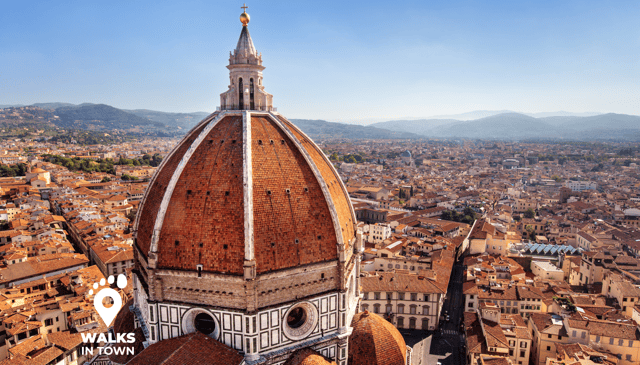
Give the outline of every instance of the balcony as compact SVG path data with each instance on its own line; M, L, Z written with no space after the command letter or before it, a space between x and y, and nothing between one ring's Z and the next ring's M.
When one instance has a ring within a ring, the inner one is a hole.
M269 106L265 106L255 107L252 109L248 108L250 107L241 108L237 105L232 105L228 106L224 106L224 107L220 106L216 107L216 111L231 110L237 110L258 111L270 111L277 112L277 108L275 107Z

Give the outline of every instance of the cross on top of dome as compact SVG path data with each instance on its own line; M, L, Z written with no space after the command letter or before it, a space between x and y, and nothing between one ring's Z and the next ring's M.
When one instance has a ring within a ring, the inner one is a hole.
M240 21L242 22L243 26L245 26L249 23L250 19L250 18L249 14L246 13L246 9L248 8L245 3L242 8L243 10L243 12L240 17Z

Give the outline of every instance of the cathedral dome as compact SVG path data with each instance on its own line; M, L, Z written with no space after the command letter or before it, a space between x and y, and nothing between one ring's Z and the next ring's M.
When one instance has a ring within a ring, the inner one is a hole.
M318 146L299 129L274 109L271 95L264 90L262 58L253 45L247 25L243 25L238 44L229 59L229 89L221 95L221 107L194 127L163 160L149 184L133 227L135 268L132 273L134 291L134 313L150 346L134 359L144 363L164 347L153 344L196 344L191 349L203 345L202 358L212 360L220 349L207 345L210 338L243 356L247 363L317 365L346 362L350 324L359 304L359 273L363 243L362 232L356 230L356 218L347 191L334 167Z
M324 357L319 354L315 351L309 348L304 348L297 351L282 365L336 365L336 363L332 361L329 361Z
M353 331L349 338L349 346L348 365L392 365L405 364L407 351L405 342L402 336L396 328L390 323L381 317L368 311L364 311L355 315L352 322Z
M152 268L197 271L243 276L248 261L258 275L277 270L334 260L353 243L355 216L346 191L336 171L318 146L285 118L273 112L221 111L209 116L188 133L165 159L155 175L141 204L136 225L136 247Z

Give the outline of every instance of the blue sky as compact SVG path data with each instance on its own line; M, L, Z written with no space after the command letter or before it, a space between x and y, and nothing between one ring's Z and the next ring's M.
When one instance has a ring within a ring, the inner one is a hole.
M251 21L249 28L256 47L263 55L265 88L274 95L274 105L287 117L345 121L452 114L478 110L609 112L640 115L640 1L348 1L261 1L247 3ZM219 105L219 94L228 87L228 56L241 32L239 1L3 1L0 14L0 104L27 104L38 102L103 103L126 109L141 108L175 112L212 111Z

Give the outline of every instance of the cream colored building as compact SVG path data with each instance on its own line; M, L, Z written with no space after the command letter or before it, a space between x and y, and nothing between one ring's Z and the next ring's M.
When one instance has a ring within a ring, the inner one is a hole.
M361 311L367 310L380 315L391 322L398 328L429 330L437 329L441 309L444 301L445 293L436 285L432 279L414 274L391 272L378 272L374 275L360 278L364 295L361 304Z
M528 325L529 330L533 338L531 360L531 365L544 365L547 358L555 357L556 351L556 344L561 343L566 343L567 338L567 334L562 317L545 313L531 313L529 318Z
M531 270L534 275L539 278L544 279L562 281L564 280L564 272L560 269L551 263L546 261L531 261Z
M491 303L483 303L476 312L464 312L464 319L466 339L467 357L469 364L480 364L490 358L509 360L511 364L528 365L530 359L532 344L532 338L527 328L526 320L517 315L502 314L497 306Z
M605 277L603 281L602 293L608 297L615 298L625 314L628 316L632 316L633 308L640 303L640 288L630 282L619 274L608 273Z

